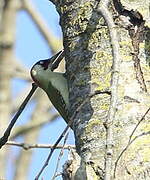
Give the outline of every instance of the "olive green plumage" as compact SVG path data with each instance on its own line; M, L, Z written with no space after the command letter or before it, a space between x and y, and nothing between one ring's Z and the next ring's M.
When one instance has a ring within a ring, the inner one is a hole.
M68 85L67 80L64 75L64 73L52 72L50 68L49 67L50 60L41 60L34 65L31 70L31 74L32 78L36 84L46 92L50 100L54 106L58 111L67 123L68 121L68 108L69 110Z

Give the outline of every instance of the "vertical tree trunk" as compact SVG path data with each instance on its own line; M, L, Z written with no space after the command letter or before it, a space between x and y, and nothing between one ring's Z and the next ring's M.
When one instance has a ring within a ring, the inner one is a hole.
M71 112L74 112L79 105L91 94L98 90L104 91L110 87L110 73L112 64L112 60L109 35L108 29L101 14L98 11L98 7L99 5L97 1L82 1L81 3L77 2L74 2L63 4L61 8L62 12L61 17L61 24L63 29L64 37L64 45L66 52L67 70L69 82L70 94L70 102ZM75 179L92 179L103 178L104 172L105 145L106 131L104 126L107 116L107 112L109 108L110 95L106 94L99 94L88 100L86 104L82 107L74 120L74 129L76 144L77 151L81 158L80 166L77 171L75 175Z
M109 1L86 0L78 1L79 0L58 2L53 0L59 13L61 18L60 23L61 24L64 38L64 46L66 54L67 69L70 97L70 112L76 111L76 108L87 99L86 103L77 114L73 126L75 137L77 151L81 158L80 166L77 170L74 177L76 179L115 179L140 179L149 178L149 159L150 155L149 148L149 135L148 116L150 117L149 109L150 105L149 84L150 71L146 61L149 57L149 49L145 46L147 42L149 48L149 42L144 35L148 36L149 30L148 10L149 2L146 0L141 3L126 1L110 1L109 8L109 13L112 13L114 22L119 36L120 52L120 61L119 84L116 83L118 90L115 95L117 99L117 103L113 109L114 113L113 118L108 122L110 110L113 102L112 100L113 94L112 83L114 71L115 55L114 51L112 55L112 49L116 42L112 40L111 32L114 30L110 28L109 19L106 14L101 11L102 6ZM86 98L99 89L99 94L98 94L89 99ZM107 93L100 94L100 91L109 92L105 90L110 90L111 96ZM107 164L108 160L112 166L108 169ZM108 144L112 151L108 152ZM139 12L132 10L136 8ZM111 127L111 136L109 133ZM147 53L145 55L145 49ZM111 143L109 143L111 138Z

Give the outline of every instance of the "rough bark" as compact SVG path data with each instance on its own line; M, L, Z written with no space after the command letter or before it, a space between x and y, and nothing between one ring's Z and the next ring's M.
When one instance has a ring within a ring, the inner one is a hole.
M110 0L109 9L112 14L118 32L119 38L121 60L120 67L119 82L116 108L117 112L113 120L113 130L112 162L111 173L109 179L114 177L114 169L116 179L140 179L149 178L149 159L150 155L149 148L149 136L148 119L149 113L141 120L141 119L150 106L149 85L149 80L150 74L149 67L146 61L149 57L149 51L145 44L149 45L147 38L149 31L149 22L147 14L149 14L148 1L141 2L123 1L123 5L127 6L127 11L118 11L117 7L113 5L113 1ZM110 42L110 36L108 26L99 10L102 1L90 0L91 1L81 0L67 1L67 0L62 2L54 1L61 18L60 21L62 28L64 39L64 46L66 54L67 72L69 85L70 99L70 111L74 112L79 105L84 101L87 96L97 90L104 90L109 89L111 84L110 80L114 72L112 67L113 63L112 49ZM74 131L77 151L81 158L80 166L75 174L74 179L104 179L106 169L105 165L107 157L106 146L107 123L110 101L110 96L106 94L99 94L90 99L86 105L80 109L74 121ZM132 143L118 160L119 155L127 145L130 140L143 133L143 134ZM140 120L141 122L137 128L135 128ZM138 13L131 9L138 9ZM145 56L145 49L147 52ZM129 16L131 21L128 20Z

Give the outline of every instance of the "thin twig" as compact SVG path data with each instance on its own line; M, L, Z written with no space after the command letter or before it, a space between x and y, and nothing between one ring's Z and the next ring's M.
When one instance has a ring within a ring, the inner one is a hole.
M13 141L9 141L5 144L10 146L11 145L23 148L25 150L27 150L35 148L44 148L49 149L53 148L54 145L52 144L34 144L22 143ZM70 145L66 144L68 145L63 146L65 145L59 145L55 148L59 149L63 149L62 148L67 150L70 149L75 149L75 145Z
M84 105L88 102L89 99L98 94L102 94L100 93L104 94L105 92L105 91L97 91L93 93L92 93L88 96L87 97L77 108L76 110L71 117L66 127L55 143L52 149L51 149L49 154L44 164L39 172L35 178L35 180L38 180L40 176L48 164L54 151L59 143L65 135L69 128L72 124L74 120L74 118L75 118L77 114L83 106ZM110 94L109 90L108 92L107 90L106 93L106 94Z
M106 151L105 170L105 179L109 180L111 179L112 165L113 147L113 126L115 118L117 102L118 94L118 86L119 72L120 66L119 47L118 37L117 34L116 27L113 20L112 15L108 9L108 4L109 0L102 0L100 4L99 10L106 22L108 26L112 48L113 61L112 65L111 84L111 88L110 86L111 92L110 106L109 108L107 120L105 124L106 126Z
M146 131L148 132L144 132L136 136L130 141L129 145L130 145L137 139L143 136L148 135L150 134L150 131ZM128 147L129 147L129 146L128 145Z
M30 99L37 88L37 85L34 83L32 83L32 88L27 96L23 102L15 115L8 126L4 133L4 134L0 139L0 147L1 149L4 144L5 146L5 144L8 140L8 138L10 134L12 129L18 118L24 109L26 105Z
M44 164L38 174L35 178L35 180L38 180L43 171L46 167L47 166L52 155L57 146L68 130L70 126L68 124L67 126L57 140L54 145L51 149L49 154Z
M114 175L114 179L116 175L116 171L118 163L120 159L124 153L133 142L139 137L144 136L142 135L146 135L150 132L144 133L143 133L139 135L132 139L133 136L136 130L142 121L143 121L150 110L150 108L148 108L148 109L137 124L133 130L130 136L129 137L128 143L127 144L123 150L122 150L115 163L114 173L113 177Z
M129 138L129 142L128 142L129 144L131 140L133 136L133 135L140 124L145 118L145 117L148 113L150 110L150 108L148 108L148 109L140 120L135 127L131 134Z
M63 153L65 145L69 134L69 132L68 132L65 137L64 139L63 146L59 154L57 162L55 171L53 176L52 179L53 180L55 179L57 174L59 174L57 172L59 167L60 161L62 157L64 152Z

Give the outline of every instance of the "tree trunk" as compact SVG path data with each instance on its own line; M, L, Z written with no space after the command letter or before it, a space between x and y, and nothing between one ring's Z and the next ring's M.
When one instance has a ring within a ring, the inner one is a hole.
M150 179L149 160L150 155L149 148L150 148L149 137L150 130L148 124L150 102L149 87L149 80L150 74L149 67L147 62L150 58L149 41L149 25L149 4L148 0L142 1L110 1L107 9L107 0L99 2L95 0L87 0L78 1L78 0L58 2L53 0L60 15L60 23L62 27L64 42L64 47L66 54L66 65L70 96L70 112L75 112L77 108L86 100L86 104L81 107L74 120L73 126L75 137L76 149L81 159L80 166L76 171L73 178L70 174L70 179L115 179ZM120 46L119 51L120 55L116 54L118 42ZM118 37L114 33L117 29ZM113 19L111 18L112 13Z

